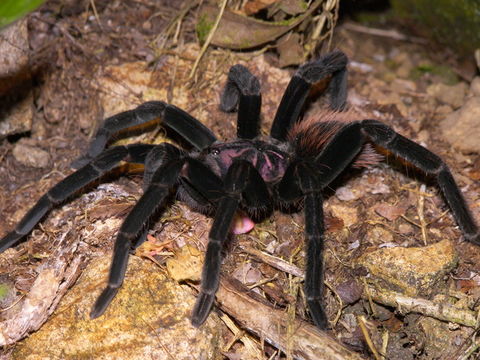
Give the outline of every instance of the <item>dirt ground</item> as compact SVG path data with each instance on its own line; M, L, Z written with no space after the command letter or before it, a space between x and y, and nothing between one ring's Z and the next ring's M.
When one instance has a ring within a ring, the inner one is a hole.
M87 316L105 281L116 231L142 193L141 169L123 166L48 213L24 243L0 255L0 281L10 294L0 300L3 339L18 336L18 340L3 342L2 359L150 358L159 359L327 359L478 359L476 334L480 276L480 249L464 240L433 179L383 150L384 162L366 169L352 169L328 188L325 195L326 244L325 249L326 282L325 303L331 324L330 337L317 334L307 311L302 286L304 259L303 212L275 212L248 233L232 237L225 256L219 306L198 331L187 321L194 301L211 219L172 199L169 208L149 223L148 241L135 252L123 289L103 318L91 322ZM201 50L194 30L197 22L196 6L184 12L186 2L170 0L96 1L50 1L28 17L29 61L33 99L32 129L0 141L0 234L6 234L48 189L73 172L69 164L85 152L98 124L106 117L155 98L181 107L199 119L223 141L236 137L236 114L222 114L217 105L229 68L238 62L248 67L262 82L262 135L268 134L275 111L295 67L279 69L278 55L272 47L236 52L211 46L203 56L194 77L189 74ZM349 106L362 118L376 118L440 156L449 166L476 220L480 220L480 159L475 148L458 150L471 140L450 133L445 121L478 94L473 88L475 68L458 61L450 49L441 48L425 39L410 35L400 40L390 32L374 33L371 28L343 18L338 24L330 47L344 51L349 57ZM155 123L145 135L137 131L115 143L163 142L171 133ZM277 317L285 319L285 333L272 341L254 317L270 322ZM230 299L226 295L234 278L250 289L230 291L247 297ZM298 350L300 346L320 349L338 345L338 349L310 355ZM326 102L312 103L304 116L314 117ZM188 265L179 272L171 268L181 260ZM35 303L31 298L32 288L41 294ZM151 294L152 301L133 308ZM315 345L301 344L299 334ZM249 317L250 305L259 312Z

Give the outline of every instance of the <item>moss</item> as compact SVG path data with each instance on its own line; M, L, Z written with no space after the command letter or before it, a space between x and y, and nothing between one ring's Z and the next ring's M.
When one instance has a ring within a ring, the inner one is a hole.
M451 46L462 54L470 54L480 45L480 1L476 0L393 0L391 2L395 12L399 17L413 21L421 26L423 32L433 38L440 43Z
M2 301L8 296L10 289L10 287L6 284L0 284L0 301Z
M199 17L196 27L196 31L198 39L199 39L200 43L204 43L208 35L214 24L213 22L209 21L208 17L204 14Z
M412 69L410 76L411 79L415 80L419 79L422 75L429 73L440 77L444 83L448 85L452 85L457 84L459 80L457 74L450 67L441 65L436 65L428 63L424 63L419 65Z

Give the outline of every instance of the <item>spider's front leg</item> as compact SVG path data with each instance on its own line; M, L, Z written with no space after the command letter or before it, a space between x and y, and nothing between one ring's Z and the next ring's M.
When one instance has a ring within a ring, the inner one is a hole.
M288 131L298 119L311 88L315 84L331 76L331 78L327 89L330 94L330 105L333 110L343 110L346 104L347 92L347 64L348 60L344 53L340 51L334 51L314 61L305 64L300 67L290 81L279 105L271 129L271 136L276 139L283 141L286 139Z
M38 200L36 204L32 207L17 225L13 231L0 240L0 253L6 250L27 235L51 208L65 200L82 188L112 169L122 160L129 162L143 164L148 153L155 145L133 144L133 145L113 147L103 152L90 162L77 171L68 176L52 188Z
M162 101L150 101L140 105L135 109L122 112L106 119L96 133L90 145L86 155L80 157L72 163L72 168L78 168L85 165L103 151L112 135L128 128L147 123L156 119L161 118L166 126L174 130L197 149L201 150L212 144L217 139L209 129L196 119L181 109L173 105L168 104Z
M238 110L237 129L237 137L244 139L252 139L259 135L259 125L261 105L261 101L260 84L257 78L244 66L237 64L231 68L228 75L228 79L221 97L220 107L223 111L228 112Z
M192 324L198 327L205 321L211 309L220 280L221 255L224 244L227 238L236 211L239 205L241 200L244 200L247 206L253 208L259 208L269 204L270 198L266 185L256 169L249 162L241 160L237 160L230 166L224 180L224 187L222 193L222 197L218 205L212 227L209 234L209 240L205 257L201 283L201 289L192 313Z
M164 160L157 163L158 167L149 175L148 184L142 196L127 216L118 233L113 252L113 257L108 280L108 284L96 301L90 315L92 319L101 316L117 293L123 282L125 275L130 251L141 244L142 231L149 219L158 207L162 205L172 189L177 183L180 173L187 159L180 150L169 144L163 144L157 148L163 154ZM156 162L149 160L150 166L154 166ZM149 172L152 170L146 168L145 172Z

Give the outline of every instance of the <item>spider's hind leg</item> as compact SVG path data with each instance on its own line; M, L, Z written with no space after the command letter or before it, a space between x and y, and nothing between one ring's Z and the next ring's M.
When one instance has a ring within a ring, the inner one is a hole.
M465 239L474 243L480 246L480 231L478 226L473 218L463 197L448 167L442 159L427 149L413 141L397 133L390 127L376 120L365 120L361 122L363 132L370 138L372 142L390 151L394 154L406 160L418 168L435 177L440 188L450 208L457 223L465 236Z
M51 208L65 200L79 190L115 167L122 160L135 163L143 163L148 152L154 147L153 145L133 144L133 145L113 147L105 151L83 167L65 178L46 193L37 202L27 213L17 225L15 229L0 240L0 253L12 246L30 232L33 228Z
M253 139L259 135L259 127L261 104L260 84L257 78L244 66L237 64L230 69L225 87L221 97L220 106L221 110L228 112L238 110L237 129L237 137L244 139Z
M305 64L300 67L291 79L283 96L277 111L272 125L271 132L272 137L281 141L285 140L289 129L298 119L306 99L310 90L313 85L331 76L328 88L330 95L330 105L333 110L343 110L346 104L347 90L347 57L341 51L335 51L325 55L319 59Z

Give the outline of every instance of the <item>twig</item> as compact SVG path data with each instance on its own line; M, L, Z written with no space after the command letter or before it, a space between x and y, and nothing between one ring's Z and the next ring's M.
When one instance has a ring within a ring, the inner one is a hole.
M358 24L352 23L346 23L342 26L348 30L349 30L371 35L383 37L387 37L395 40L404 41L408 41L414 43L422 44L426 44L427 42L425 39L417 37L409 36L401 33L395 30L387 30L375 28L371 28L363 26Z
M366 298L371 297L374 301L387 306L392 306L398 309L401 313L406 314L412 312L419 313L423 315L432 317L440 320L447 321L475 328L478 326L478 321L476 312L466 309L459 308L445 302L437 302L421 298L410 297L396 292L384 289L380 290L371 285L367 285L363 297Z
M286 273L291 274L295 276L303 278L304 276L304 271L296 266L282 259L265 253L256 249L248 247L243 247L244 251L249 254L255 257L259 260L273 267Z
M223 0L218 14L214 24L209 33L207 37L193 66L188 79L192 79L194 76L199 63L210 43L223 15L225 9L228 2L228 0Z
M231 318L225 314L221 314L220 318L234 335L234 337L227 345L224 349L225 352L229 351L236 341L240 340L244 345L247 350L247 352L252 358L257 359L263 359L263 355L260 350L258 345L242 330L238 328Z
M103 28L101 23L100 20L95 4L95 0L90 0L90 4L92 7L93 12L96 20L101 30L103 31Z
M217 294L217 298L220 308L232 317L244 328L254 333L282 351L286 352L288 320L284 311L271 307L262 297L254 298L255 294L249 291L237 280L230 278L223 277ZM316 327L296 318L291 325L295 330L291 337L292 354L294 359L310 360L319 359L319 353L322 359L361 360L362 356L344 347L325 332L319 331Z
M389 340L389 331L386 329L385 329L382 336L382 347L381 352L382 358L385 358L387 353L388 346Z
M339 304L339 309L338 309L336 317L333 319L335 320L329 321L334 325L332 326L336 326L338 322L341 317L344 305L342 299L339 294L338 294L334 288L328 281L324 280L324 283L325 285L335 296L336 297Z
M426 229L428 224L425 220L424 213L424 209L425 197L421 195L420 196L418 202L418 207L417 211L420 223L422 236L424 243L424 245L427 245L427 233ZM420 187L420 194L425 193L426 191L426 187L423 183Z
M365 317L363 315L359 315L357 318L361 330L367 344L369 348L373 354L376 360L382 360L382 359L375 346L371 338L365 323L366 323Z

